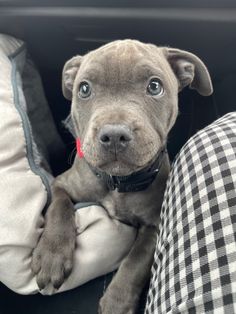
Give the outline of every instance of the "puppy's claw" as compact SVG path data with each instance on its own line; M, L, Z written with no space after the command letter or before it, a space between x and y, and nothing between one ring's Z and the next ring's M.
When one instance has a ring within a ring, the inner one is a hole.
M64 264L64 274L65 278L68 278L72 270L73 265L72 263L72 259L70 260L71 259L67 259Z
M59 289L63 283L65 278L64 271L64 267L65 267L64 263L64 259L63 256L58 256L54 261L51 272L51 281L55 289Z
M49 280L50 280L48 275L41 271L40 272L37 277L37 283L40 290L42 290L46 287L49 282Z

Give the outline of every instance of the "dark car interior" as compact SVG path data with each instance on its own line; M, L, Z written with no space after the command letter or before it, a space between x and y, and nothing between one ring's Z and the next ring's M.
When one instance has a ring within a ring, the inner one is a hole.
M51 165L55 176L69 167L68 159L74 147L73 139L63 126L62 121L69 115L70 104L63 96L61 90L61 74L64 63L74 55L83 54L113 40L128 38L137 39L144 42L165 46L169 46L190 51L199 56L207 66L212 78L214 89L214 95L207 97L202 97L194 91L187 88L179 94L179 118L169 137L168 148L172 160L190 136L224 114L236 109L236 64L235 60L236 40L236 3L232 0L181 0L177 1L157 0L125 0L115 1L103 0L98 1L92 0L30 0L1 0L0 5L0 33L12 35L25 41L31 56L40 72L48 101L60 134L67 146L68 150L63 162L58 163L51 161ZM48 297L39 295L25 296L18 295L0 283L0 314L39 314L68 313L93 314L97 313L98 300L114 274L107 274L71 291ZM143 313L145 305L145 291L140 304L139 313Z

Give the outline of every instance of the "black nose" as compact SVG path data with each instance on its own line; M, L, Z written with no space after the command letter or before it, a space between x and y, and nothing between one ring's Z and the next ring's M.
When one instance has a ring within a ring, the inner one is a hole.
M130 129L125 125L112 125L108 124L103 126L100 130L99 135L98 135L100 143L104 148L119 151L126 148L131 140L132 140L132 135Z

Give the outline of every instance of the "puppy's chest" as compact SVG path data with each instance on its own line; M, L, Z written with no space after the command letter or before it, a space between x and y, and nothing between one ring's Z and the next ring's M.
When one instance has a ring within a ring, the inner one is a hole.
M139 194L141 193L120 193L116 191L110 191L101 201L101 203L105 208L111 217L136 226L146 224L150 224L151 218L155 203L150 199L149 195L145 195L145 193Z

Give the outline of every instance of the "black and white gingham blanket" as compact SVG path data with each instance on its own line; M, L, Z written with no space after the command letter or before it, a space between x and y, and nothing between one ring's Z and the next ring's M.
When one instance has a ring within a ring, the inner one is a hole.
M224 313L231 314L236 313L236 112L226 115L207 127L200 131L188 141L174 161L167 185L161 216L160 233L157 242L151 280L146 307L145 314L186 313Z

